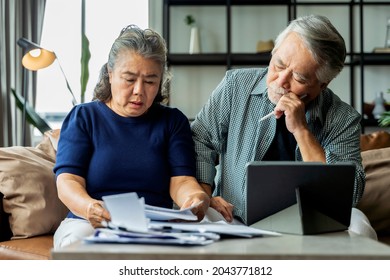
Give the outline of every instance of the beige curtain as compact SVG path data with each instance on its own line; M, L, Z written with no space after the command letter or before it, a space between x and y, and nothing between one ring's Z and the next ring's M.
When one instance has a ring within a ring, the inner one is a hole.
M30 105L35 106L36 86L36 72L24 71L21 62L23 51L16 43L19 38L24 37L36 43L40 43L46 0L0 0L0 87L1 91L0 106L0 147L4 147L18 145L23 145L30 146L32 137L32 127L27 123L23 134L23 115L21 110L17 109L14 98L10 89L13 88L20 94L26 93ZM23 81L25 74L27 85L25 92L23 88Z

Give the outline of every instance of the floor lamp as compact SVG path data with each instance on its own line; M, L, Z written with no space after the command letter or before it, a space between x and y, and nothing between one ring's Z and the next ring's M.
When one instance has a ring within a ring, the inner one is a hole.
M35 71L45 68L51 65L54 61L57 58L58 64L65 79L67 87L70 92L72 96L72 102L75 106L77 102L71 89L68 81L55 53L51 51L47 50L32 42L25 38L20 38L16 43L23 49L24 55L22 59L23 71L23 95L24 99L23 114L23 144L26 145L26 106L28 98L27 94L28 90L28 80L27 73L26 69L30 70Z

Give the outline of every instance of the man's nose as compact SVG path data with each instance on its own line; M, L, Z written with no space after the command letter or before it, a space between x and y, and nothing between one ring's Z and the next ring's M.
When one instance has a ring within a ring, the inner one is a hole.
M286 70L284 71L279 72L279 76L278 77L277 82L279 86L285 89L288 89L290 87L290 83L291 75L289 71Z

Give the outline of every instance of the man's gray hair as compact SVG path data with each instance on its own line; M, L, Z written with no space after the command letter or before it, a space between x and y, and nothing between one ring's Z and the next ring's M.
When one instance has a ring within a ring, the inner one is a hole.
M346 51L345 42L343 38L329 20L329 19L324 16L316 15L306 16L300 17L290 22L290 24L277 36L272 54L276 51L287 36L292 32L297 33L302 39L306 46L312 54L315 60L320 66L316 73L317 79L322 83L328 83L338 75L343 69L346 56Z

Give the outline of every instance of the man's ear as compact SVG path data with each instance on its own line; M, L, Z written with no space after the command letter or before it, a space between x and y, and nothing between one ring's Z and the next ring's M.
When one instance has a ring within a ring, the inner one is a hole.
M326 89L327 85L328 87L329 82L325 83L322 83L320 86L321 91L325 89Z

